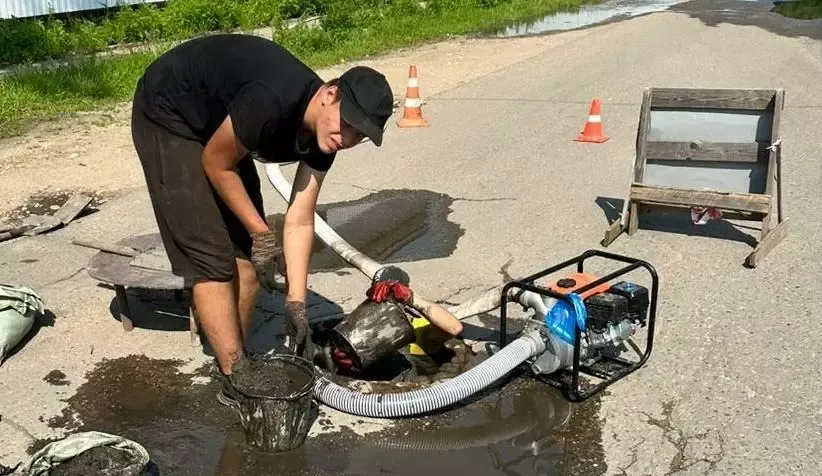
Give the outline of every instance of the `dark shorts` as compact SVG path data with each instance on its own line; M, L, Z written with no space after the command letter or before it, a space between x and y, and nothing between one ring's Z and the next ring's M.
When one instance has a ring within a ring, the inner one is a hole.
M212 188L201 165L201 155L204 145L199 142L178 136L148 118L143 112L138 96L135 95L132 116L132 136L144 173L159 231L175 275L184 277L188 283L206 280L229 281L235 276L235 258L250 258L251 239L245 228ZM265 217L259 180L252 157L248 156L239 162L236 169L251 199L261 216Z

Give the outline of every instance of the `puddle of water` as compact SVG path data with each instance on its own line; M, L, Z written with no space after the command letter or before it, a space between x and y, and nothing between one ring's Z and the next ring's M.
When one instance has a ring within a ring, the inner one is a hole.
M599 24L608 21L621 20L641 15L662 11L686 0L607 0L597 4L585 6L574 12L560 12L543 18L536 21L510 26L493 34L498 37L516 37L533 35L557 31L566 31Z
M357 249L380 263L387 264L441 258L451 255L464 231L459 225L447 219L453 199L446 195L424 190L385 190L370 194L358 200L318 205L317 212L336 232ZM339 270L350 266L320 240L316 238L311 263L312 271ZM267 218L278 233L282 230L283 214L275 214Z
M188 476L230 475L234 476L354 474L376 474L419 475L428 471L491 475L537 475L560 474L599 475L605 472L597 398L572 406L554 389L526 377L512 380L501 388L474 398L470 404L439 415L401 420L394 426L380 432L359 436L350 429L310 437L302 447L290 453L275 455L261 453L247 447L236 413L215 401L216 383L193 383L208 373L207 367L190 374L179 373L179 361L150 359L144 356L133 355L102 362L87 375L87 380L67 402L68 406L62 414L49 420L51 427L82 431L97 430L121 435L139 442L150 452L153 474ZM28 450L33 453L49 441L40 441ZM323 426L322 417L313 424Z

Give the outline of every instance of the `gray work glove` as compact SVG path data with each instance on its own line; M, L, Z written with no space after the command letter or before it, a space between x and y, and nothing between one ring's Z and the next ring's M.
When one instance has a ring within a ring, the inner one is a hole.
M310 333L305 303L298 301L286 301L285 308L286 315L285 326L285 346L289 352L313 362L314 353L313 344Z
M251 234L252 241L251 256L251 261L255 269L258 281L267 292L274 290L276 286L277 261L282 249L274 232L269 230L264 232L256 233Z

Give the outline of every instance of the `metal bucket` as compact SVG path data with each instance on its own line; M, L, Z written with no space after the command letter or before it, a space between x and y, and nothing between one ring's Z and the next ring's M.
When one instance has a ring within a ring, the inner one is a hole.
M362 303L340 323L332 329L332 339L335 345L351 356L355 367L360 370L364 370L379 360L392 354L404 346L414 341L414 330L406 313L400 305L390 300L378 303L367 300Z
M261 361L286 368L291 367L298 370L302 382L291 392L281 395L253 395L235 386L241 422L244 429L247 443L263 451L270 452L285 452L298 448L305 442L310 426L311 406L316 375L314 364L298 356L287 354L272 355L257 357Z

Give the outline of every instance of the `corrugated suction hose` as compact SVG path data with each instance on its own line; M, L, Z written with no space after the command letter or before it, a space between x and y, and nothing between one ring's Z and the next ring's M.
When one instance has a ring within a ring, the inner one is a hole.
M324 377L318 379L314 388L315 397L329 406L345 413L375 418L391 418L423 414L452 405L482 390L506 375L527 359L544 351L545 345L538 332L532 332L521 336L478 365L450 380L439 382L426 388L400 393L365 394L339 385Z

